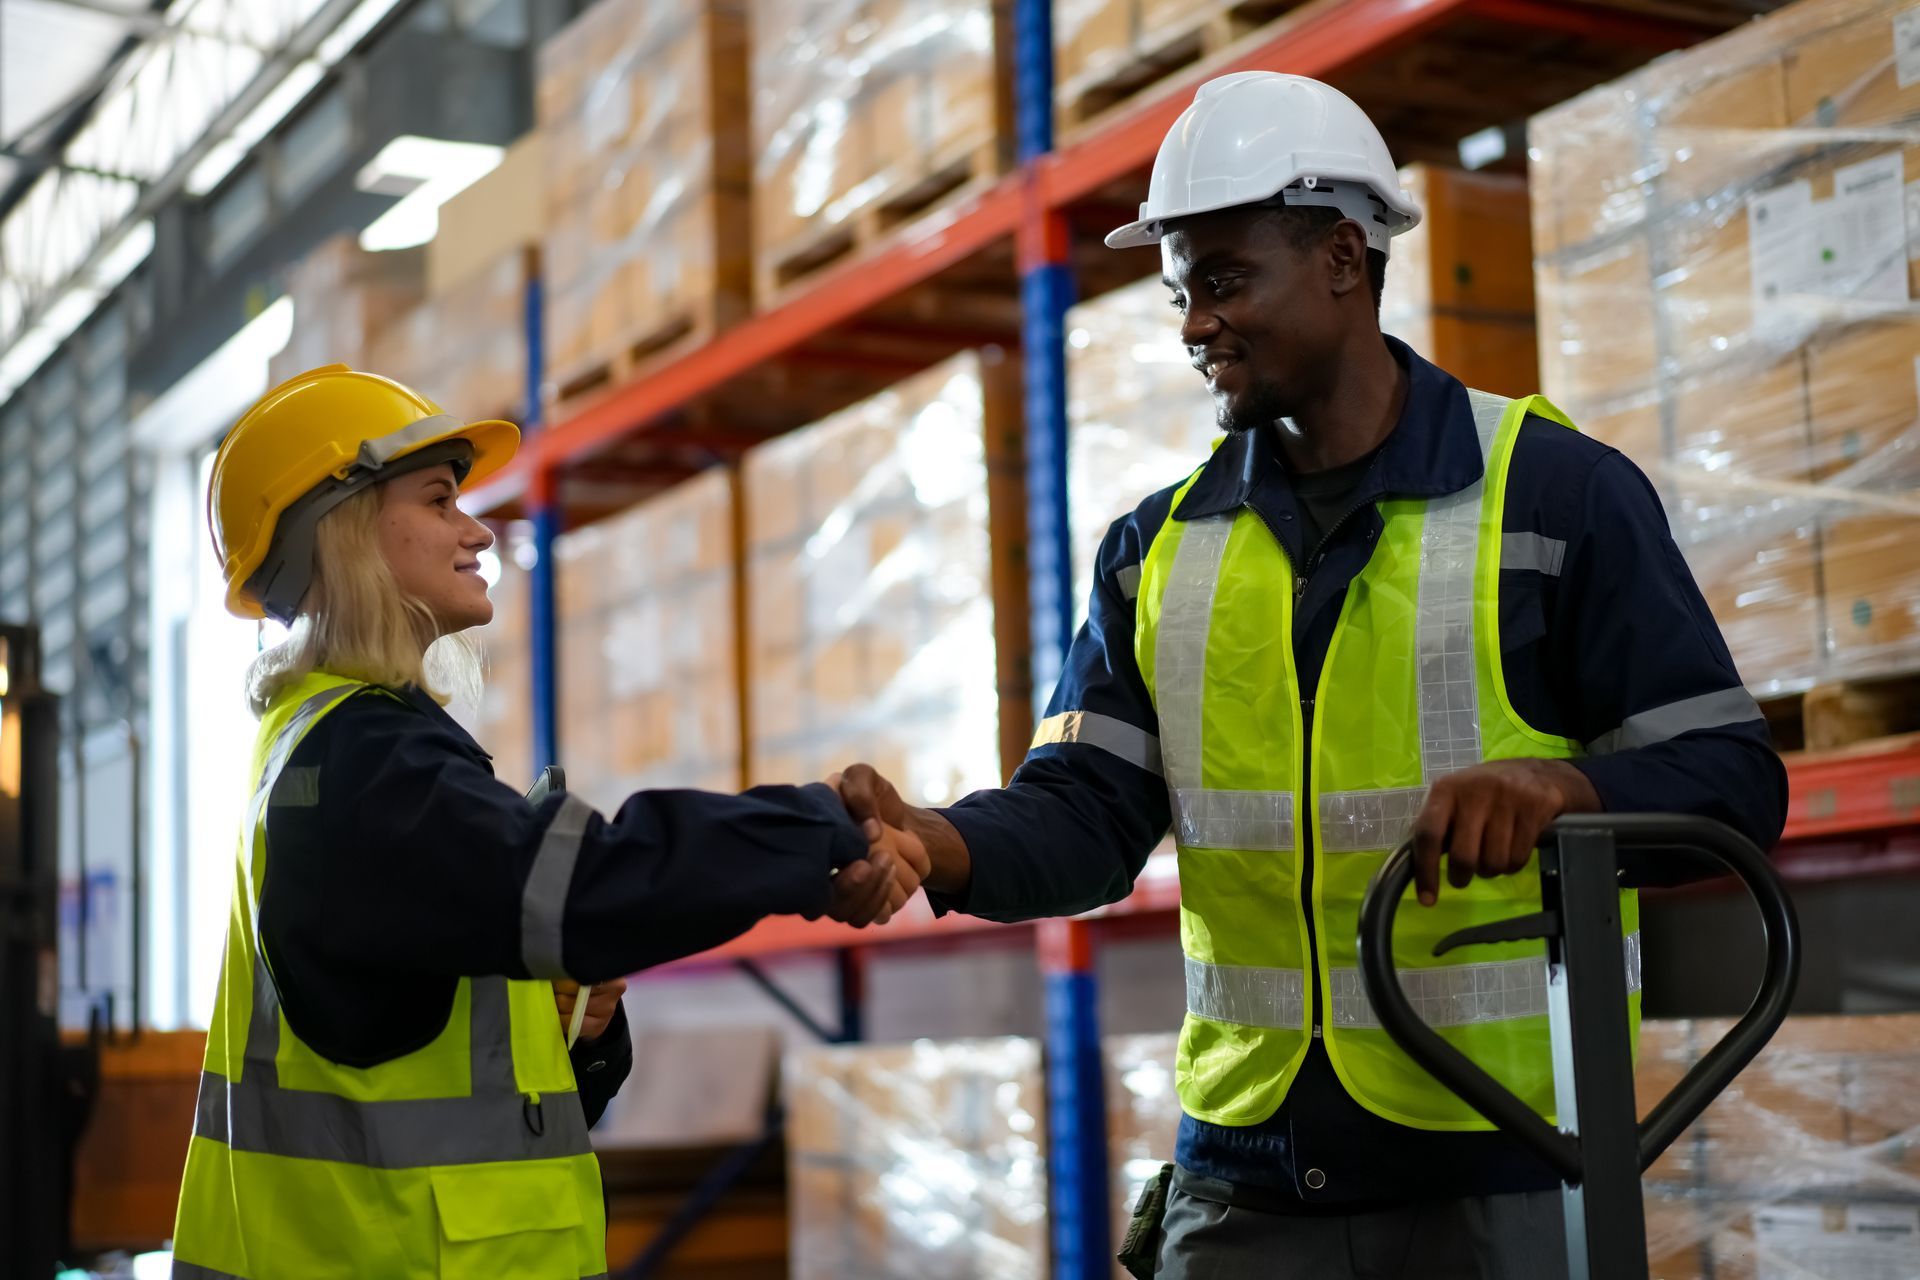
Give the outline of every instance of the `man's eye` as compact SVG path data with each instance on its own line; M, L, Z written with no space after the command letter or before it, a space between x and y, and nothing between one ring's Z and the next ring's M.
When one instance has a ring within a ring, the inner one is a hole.
M1186 309L1186 304L1184 298L1176 297L1169 300L1168 305L1177 311L1184 313Z

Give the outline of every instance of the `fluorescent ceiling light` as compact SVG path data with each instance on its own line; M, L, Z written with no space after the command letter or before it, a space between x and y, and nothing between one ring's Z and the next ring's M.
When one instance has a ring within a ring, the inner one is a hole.
M361 232L360 247L370 252L403 249L428 242L437 232L439 206L497 167L504 153L503 147L404 135L391 140L357 175L356 184L361 190L393 194L404 192L399 201Z
M398 6L401 0L365 0L337 26L319 45L317 55L320 62L330 68L349 54L367 34Z

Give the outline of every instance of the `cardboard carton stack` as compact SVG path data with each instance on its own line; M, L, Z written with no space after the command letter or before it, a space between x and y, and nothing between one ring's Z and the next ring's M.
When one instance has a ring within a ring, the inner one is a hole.
M1043 1079L1037 1042L1023 1038L817 1048L790 1053L785 1066L791 1236L791 1275L798 1280L886 1280L907 1276L934 1280L1040 1280L1048 1271Z
M528 574L523 565L531 563L530 530L525 524L496 525L496 542L492 550L498 562L498 577L488 591L495 609L492 622L475 632L485 671L483 690L478 707L455 705L452 709L482 748L492 756L495 777L523 792L532 784L538 769L553 761L533 762L532 689L529 628L531 611L528 595Z
M751 783L811 781L858 759L871 762L895 782L911 803L945 803L1000 780L994 612L990 590L982 374L979 357L965 353L803 430L758 447L743 460Z
M421 248L373 253L361 249L353 236L343 234L322 242L287 275L287 293L294 301L293 333L287 346L269 361L269 377L276 384L307 370L341 362L356 368L368 368L370 351L381 332L412 309L424 297L425 253Z
M1920 665L1920 562L1909 551L1919 526L1920 312L1920 240L1908 235L1912 186L1920 180L1920 19L1909 0L1806 0L1802 3L1554 109L1533 121L1531 143L1541 365L1544 387L1587 431L1630 454L1660 485L1679 537L1749 684L1766 689L1827 677L1878 674Z
M1920 1067L1920 1014L1790 1018L1759 1056L1647 1172L1642 1183L1652 1277L1658 1280L1760 1280L1782 1276L1865 1277L1920 1275L1920 1099L1910 1085ZM1106 1045L1110 1160L1115 1188L1116 1240L1141 1186L1171 1155L1181 1109L1172 1089L1176 1037L1170 1034L1110 1038ZM1643 1116L1730 1027L1723 1020L1653 1020L1643 1024L1635 1093Z
M545 241L547 369L561 397L628 374L634 364L693 335L706 335L743 317L750 303L745 14L739 0L609 0L593 6L541 48L538 57L537 111L545 153Z
M981 0L750 0L754 36L752 127L755 258L763 307L795 280L962 186L999 171L1002 120L1010 109L1009 80L997 69L994 4Z
M560 763L567 769L568 787L609 816L635 789L688 786L725 791L739 790L739 697L735 657L735 597L732 482L725 471L701 475L608 521L565 534L555 542Z
M510 147L497 168L441 207L438 232L425 249L426 295L418 305L380 330L368 350L369 367L415 388L450 411L470 418L501 417L520 422L528 399L526 289L535 274L543 211L538 195L544 171L540 136L536 131Z

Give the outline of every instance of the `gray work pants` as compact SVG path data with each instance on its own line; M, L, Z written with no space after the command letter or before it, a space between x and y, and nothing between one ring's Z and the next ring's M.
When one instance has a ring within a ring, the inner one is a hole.
M1438 1200L1338 1216L1292 1216L1239 1207L1199 1198L1176 1186L1169 1193L1156 1280L1563 1280L1567 1276L1561 1194L1558 1190L1453 1200Z

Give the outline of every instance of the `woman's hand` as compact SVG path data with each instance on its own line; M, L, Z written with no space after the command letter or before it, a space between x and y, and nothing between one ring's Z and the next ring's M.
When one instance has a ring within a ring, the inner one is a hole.
M628 984L624 977L596 984L589 988L585 1014L580 1033L580 1043L592 1042L603 1035L611 1021ZM580 988L574 981L562 979L554 982L555 996L563 1033L569 1028Z

